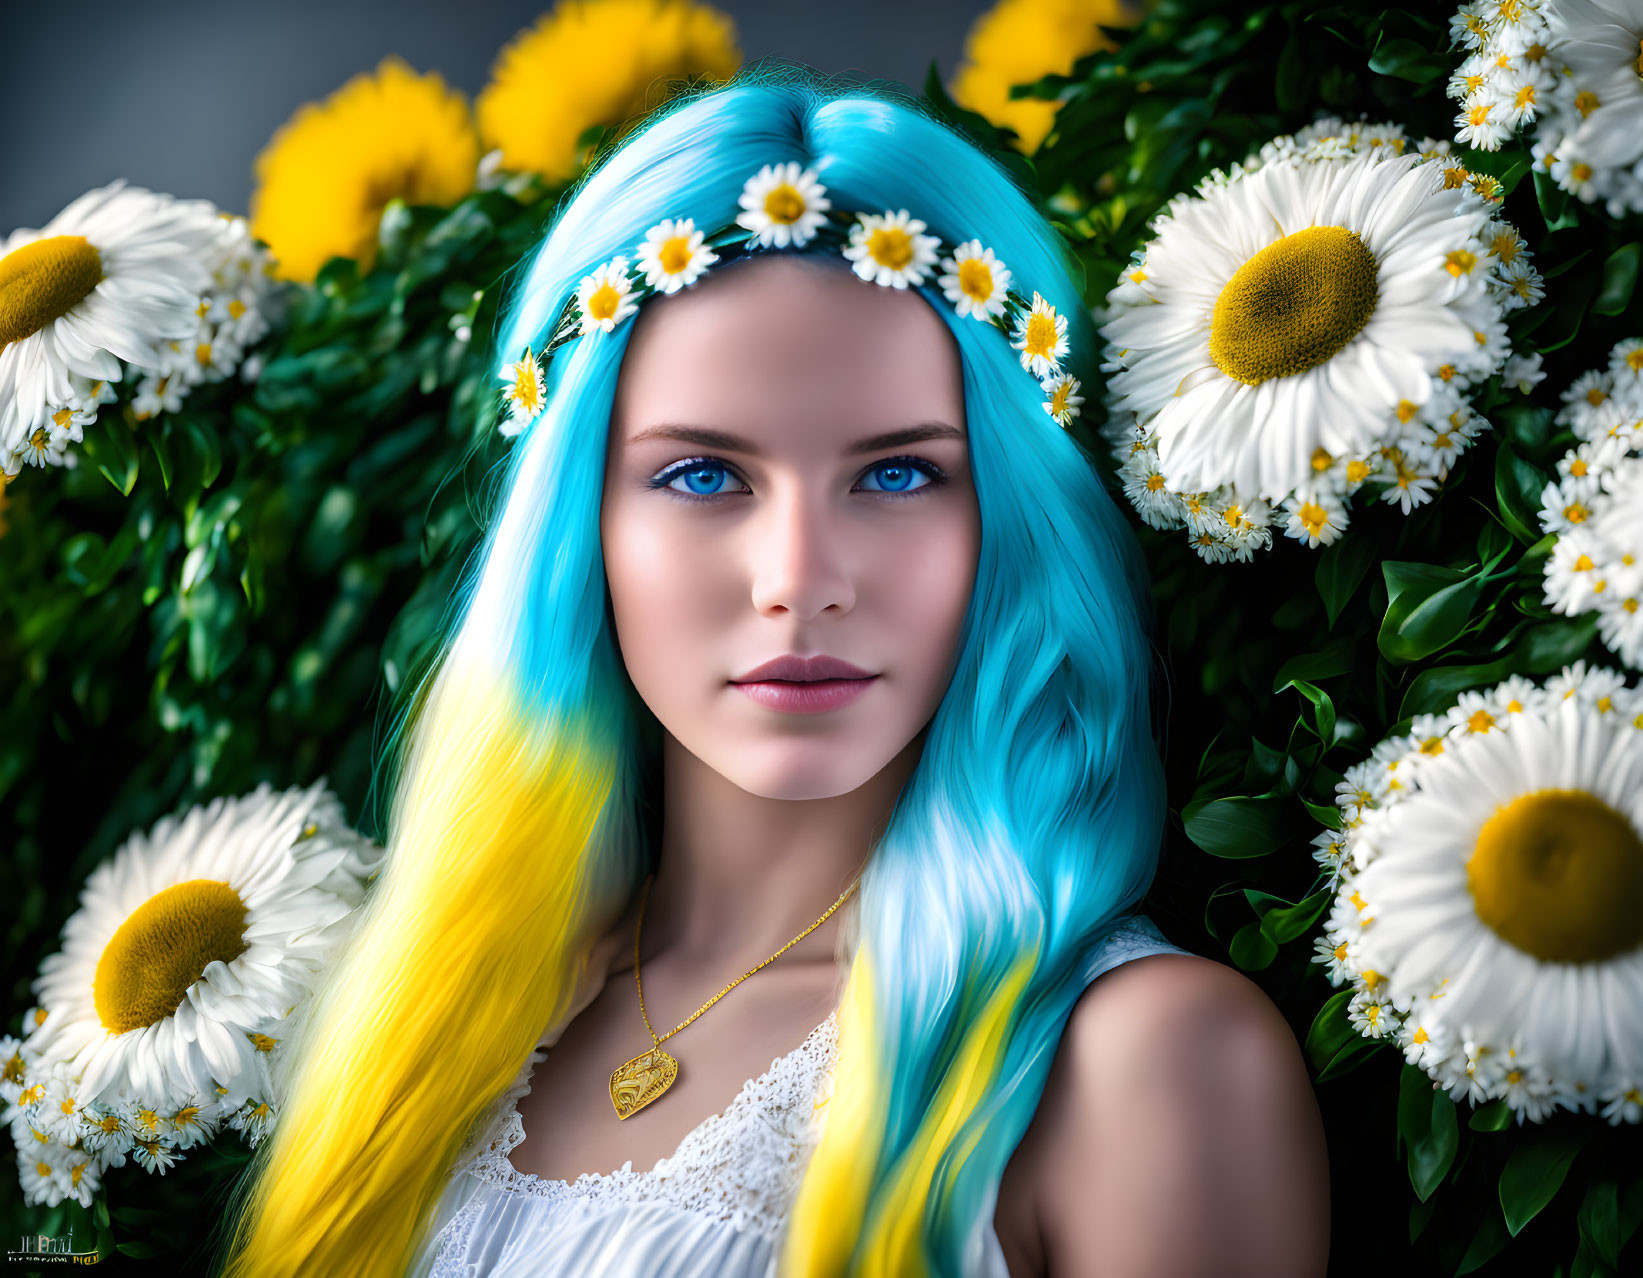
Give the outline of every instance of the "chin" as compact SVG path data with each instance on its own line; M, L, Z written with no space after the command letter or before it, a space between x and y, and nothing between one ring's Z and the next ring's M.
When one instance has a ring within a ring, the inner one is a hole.
M797 800L831 798L854 791L871 779L883 764L865 759L862 751L847 742L814 740L806 743L744 745L735 756L716 769L746 792L769 799Z

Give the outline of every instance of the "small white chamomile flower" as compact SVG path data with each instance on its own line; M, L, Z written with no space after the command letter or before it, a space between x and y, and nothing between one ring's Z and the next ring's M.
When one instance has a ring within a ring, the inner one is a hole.
M775 248L801 247L810 241L826 220L824 212L832 207L825 195L826 187L819 182L813 169L802 169L797 161L778 165L766 165L746 183L738 201L743 211L736 216L736 223L755 233L748 243Z
M695 228L694 218L664 220L650 229L637 249L638 266L644 271L646 285L665 294L672 294L695 283L707 267L719 260L718 254L704 243L705 233Z

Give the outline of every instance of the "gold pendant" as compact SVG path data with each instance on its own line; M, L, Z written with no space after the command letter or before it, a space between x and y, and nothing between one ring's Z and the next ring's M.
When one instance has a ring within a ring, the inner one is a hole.
M662 1095L675 1081L678 1075L678 1061L657 1045L625 1063L612 1073L610 1083L611 1098L619 1119L625 1119Z

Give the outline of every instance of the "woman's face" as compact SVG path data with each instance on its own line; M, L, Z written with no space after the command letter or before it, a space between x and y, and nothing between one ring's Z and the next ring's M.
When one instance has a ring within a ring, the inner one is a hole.
M854 791L903 751L929 722L950 681L979 555L980 517L969 466L961 367L957 346L943 321L919 295L860 280L842 263L775 253L722 266L682 292L648 299L636 315L613 406L601 512L602 550L616 630L628 675L661 726L695 756L747 792L770 798L823 798ZM758 666L787 654L834 657L873 677L855 682L742 681ZM801 700L826 707L801 712L780 707ZM912 430L928 438L875 439Z

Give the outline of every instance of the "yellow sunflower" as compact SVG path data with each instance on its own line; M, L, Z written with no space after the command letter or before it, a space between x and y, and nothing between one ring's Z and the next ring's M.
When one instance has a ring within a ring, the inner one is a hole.
M357 259L363 274L375 263L381 210L395 196L413 204L452 204L475 187L480 149L468 103L433 71L422 77L392 54L372 72L356 75L321 104L305 103L277 132L254 162L258 184L250 203L251 234L270 245L278 278L310 283L328 258L338 255Z
M982 114L998 126L1012 128L1020 135L1016 146L1025 153L1035 152L1054 124L1057 102L1030 98L1011 100L1008 92L1013 85L1032 83L1048 73L1068 73L1079 56L1115 46L1100 33L1099 26L1128 27L1137 21L1144 5L1123 0L1002 0L975 19L966 38L964 60L948 90L956 104Z
M683 0L564 0L498 54L490 82L475 100L478 123L486 150L500 149L502 169L536 172L556 183L573 177L590 157L577 149L577 138L593 125L618 125L661 104L667 81L701 75L715 82L731 78L743 61L733 21L715 8Z

